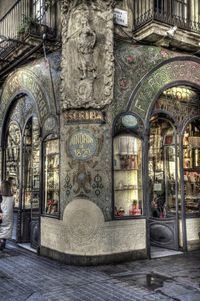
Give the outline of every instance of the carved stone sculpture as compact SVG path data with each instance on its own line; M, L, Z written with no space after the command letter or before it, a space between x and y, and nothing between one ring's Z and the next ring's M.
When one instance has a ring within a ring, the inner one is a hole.
M113 96L113 74L114 70L113 55L113 22L112 1L86 0L74 0L72 1L62 0L62 65L61 77L62 81L61 88L61 106L62 110L74 108L101 108L111 103Z
M94 51L94 47L96 40L96 35L94 31L92 30L86 17L82 17L81 23L82 27L78 37L78 50L80 58L80 67L79 67L82 72L82 74L81 79L88 78L86 77L91 78L90 73L92 73L92 77L95 78L96 76L96 67L94 63L94 57L93 59Z

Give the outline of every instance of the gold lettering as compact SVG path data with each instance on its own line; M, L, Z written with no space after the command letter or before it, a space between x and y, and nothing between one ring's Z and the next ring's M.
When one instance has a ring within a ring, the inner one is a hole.
M92 136L91 138L88 134L78 133L79 134L75 134L72 138L70 144L71 145L79 145L79 147L83 148L84 143L85 144L89 144L93 143L93 141Z
M68 120L73 120L73 113L69 112L70 113L67 113Z
M79 119L85 120L85 113L84 112L80 112L81 118Z
M100 121L104 119L102 113L97 111L71 111L73 112L68 112L64 113L64 117L66 121L66 122L73 121L92 121Z
M135 107L144 112L145 110L141 107L140 103L140 99L138 98L137 98L135 103Z
M89 112L87 111L86 110L85 115L86 120L90 119Z
M98 111L97 114L97 120L103 120L103 118L102 113L101 115Z
M95 111L91 111L90 114L90 119L95 120L96 118L96 116Z

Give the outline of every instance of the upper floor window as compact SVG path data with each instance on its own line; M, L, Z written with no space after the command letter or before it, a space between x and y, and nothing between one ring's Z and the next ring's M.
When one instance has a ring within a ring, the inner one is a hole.
M37 18L37 21L41 21L44 15L45 10L44 9L44 0L33 0L33 16L36 20Z
M188 0L173 0L172 3L172 16L175 17L183 19L187 19L188 7Z
M153 0L155 1L149 0L135 0L134 5L135 29L145 25L148 21L156 20L160 21L169 25L175 25L179 28L188 29L194 31L199 31L200 25L199 21L200 19L200 0Z
M154 6L156 13L158 13L162 15L170 15L174 17L185 18L187 18L188 4L188 0L155 0L154 2Z

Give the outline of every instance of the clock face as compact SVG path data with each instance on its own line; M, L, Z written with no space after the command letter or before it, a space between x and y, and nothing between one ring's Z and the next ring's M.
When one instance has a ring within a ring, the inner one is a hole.
M122 123L125 127L130 128L134 128L138 126L138 122L136 117L132 115L126 115L122 117Z

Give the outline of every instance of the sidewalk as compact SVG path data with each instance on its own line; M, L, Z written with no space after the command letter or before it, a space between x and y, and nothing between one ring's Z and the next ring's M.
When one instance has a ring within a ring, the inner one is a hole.
M115 265L108 265L93 267L86 267L68 266L46 258L39 257L35 254L24 250L12 244L8 244L7 249L0 253L0 301L45 301L49 300L66 301L112 301L116 300L121 301L136 301L134 300L157 301L161 300L170 301L174 300L189 301L200 301L200 251L192 252L186 255L181 255L149 260L143 260Z

